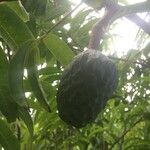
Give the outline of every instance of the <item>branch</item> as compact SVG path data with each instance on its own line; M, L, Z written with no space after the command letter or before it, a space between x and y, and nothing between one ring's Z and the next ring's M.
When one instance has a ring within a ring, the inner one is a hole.
M103 18L100 20L93 26L88 46L89 49L99 49L99 45L101 41L102 40L107 28L113 21L119 17L121 17L128 14L126 17L142 28L144 31L150 35L150 25L143 20L139 17L136 15L130 14L132 11L132 13L139 12L139 11L142 12L148 10L150 11L150 4L149 2L145 2L132 5L126 6L121 6L114 2L115 1L107 0L105 2L106 10L107 10Z
M112 7L116 9L117 8L121 10L119 14L117 15L121 17L122 16L124 16L130 14L142 12L149 12L150 10L150 2L148 0L144 2L132 4L131 5L127 5L123 6L118 4L118 3L113 0L106 0L103 2L103 6L107 7L108 8L112 8Z
M120 18L122 16L126 16L126 15L135 13L148 12L150 11L150 2L146 1L147 2L143 2L131 5L123 6L122 9L123 7L123 11L120 15Z
M138 16L133 14L131 15L126 16L126 18L135 23L136 25L141 27L146 33L150 35L150 25L145 21Z
M136 25L141 27L146 33L150 35L150 25L145 21L135 14L131 14L127 12L125 13L128 13L125 17L136 24ZM120 10L122 9L121 7L123 6L117 5L119 4L112 2L114 1L109 0L111 1L106 1L106 7L112 8L117 11L122 11ZM136 7L134 6L138 4L136 4L132 5L126 6L123 7L128 7L130 6L130 10L131 8L132 7ZM149 7L149 12L150 10L150 3L146 2L144 2L145 3L147 4L147 7ZM143 6L143 3L142 4L141 6L140 4L142 3L139 3L138 6L138 10L140 5L142 8ZM117 12L119 13L121 12Z

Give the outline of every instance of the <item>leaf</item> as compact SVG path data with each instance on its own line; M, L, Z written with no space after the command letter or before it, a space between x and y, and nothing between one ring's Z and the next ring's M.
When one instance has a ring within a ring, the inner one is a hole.
M57 36L53 34L49 33L47 37L43 39L44 42L47 47L56 58L59 61L64 65L66 65L73 59L74 55L74 54L71 49L70 49L66 43Z
M12 46L12 48L20 47L24 48L22 46L22 44L30 40L34 40L34 37L32 33L23 21L18 17L14 11L9 8L6 4L2 3L1 5L0 3L0 31L2 30L4 32L0 32L0 34L2 35L2 38L4 38L9 46ZM35 55L38 50L38 48L33 48L34 50L34 52L31 50L32 48L31 49L27 51L32 51L31 55L33 55L33 56L29 56L28 60L32 59L30 64L29 66L31 67L29 73L29 79L31 82L32 88L34 93L38 100L42 105L45 109L50 110L50 109L47 103L46 104L46 99L44 95L44 91L43 91L41 86L37 78L38 77L37 72L36 64L34 56ZM12 70L15 70L15 64L17 64L19 67L19 69L16 75L20 78L15 80L18 82L18 86L15 88L18 93L21 93L17 96L20 96L22 93L24 96L22 85L22 71L20 75L20 69L23 69L23 65L22 62L25 58L25 48L23 49L23 53L20 52L16 55L19 55L19 58L15 57L12 63L11 61L13 68ZM11 90L15 91L14 90L13 87L15 84L15 82L13 80L13 76L11 76L12 78L10 79L11 83ZM19 65L19 61L20 59L22 63L20 64ZM14 47L13 43L14 44L15 42L16 46ZM21 60L21 56L22 58L23 56L23 60ZM17 100L18 104L20 101ZM20 104L22 105L23 100ZM16 92L13 92L13 96L14 94ZM20 91L19 88L19 87L21 87ZM13 72L15 75L15 71ZM17 67L16 70L17 72Z
M52 100L53 96L54 98L56 94L56 88L51 85L50 82L42 81L41 82L42 86L44 90L48 97L49 96Z
M146 56L144 57L148 57L148 56L150 53L150 42L149 42L142 51L144 52L142 53Z
M13 98L11 96L8 88L2 88L4 89L0 91L0 110L4 116L5 116L9 123L10 122L14 122L16 119L18 115L18 108L16 103L12 101Z
M38 17L44 15L45 15L46 8L47 2L47 0L22 0L22 3L28 12L30 12L30 14L33 14Z
M18 112L20 113L18 113L20 118L24 121L28 129L31 136L32 138L33 136L33 132L34 132L32 119L27 109L23 107L19 107Z
M25 106L26 104L25 98L25 94L23 86L23 82L24 66L26 57L27 53L27 52L30 48L32 43L33 42L29 41L25 43L18 49L18 50L10 62L9 73L9 77L10 89L13 97L16 102L17 103L21 106Z
M0 4L0 29L4 30L3 31L3 35L2 36L6 41L8 44L9 45L13 46L14 42L16 44L15 48L19 46L21 46L11 62L10 71L10 80L11 90L13 94L17 99L15 99L19 105L24 105L24 99L25 99L23 87L23 72L24 62L26 55L25 55L27 50L29 47L30 46L26 47L28 45L24 44L22 47L21 45L27 41L34 38L31 32L22 20L5 4ZM45 99L43 95L44 92L43 91L41 92L42 88L41 88L36 76L35 75L34 71L36 71L36 69L34 69L34 70L31 75L32 76L33 74L33 77L30 77L36 82L34 85L33 90L36 90L36 92L32 91L35 93L39 93L41 94L35 94L37 95L37 99L46 105L47 104L43 102ZM34 62L32 62L32 67L35 68L34 64ZM14 81L14 76L17 79L15 80Z
M3 91L0 94L0 109L2 105L2 110L6 111L6 118L11 121L15 121L16 117L19 115L20 118L24 121L27 126L29 130L31 135L33 135L33 125L31 117L27 110L25 108L17 106L17 104L12 101L13 98L11 96L9 91L8 74L8 65L9 65L6 57L3 51L1 49L0 52L0 73L0 79L3 79L1 80L0 81L0 92ZM16 81L15 80L14 78L18 78L22 81L19 76L14 73L13 76L12 80ZM12 87L14 90L17 89L18 85L17 84L13 84L13 87ZM17 92L14 91L14 95L16 94L17 96ZM18 55L17 59L21 61L23 60L20 60ZM22 54L23 52L21 51L17 51ZM12 70L15 71L18 73L18 70ZM27 47L24 47L25 51L26 50L25 48ZM19 62L18 62L19 64L21 63ZM18 64L13 64L16 65ZM21 69L23 68L18 68ZM12 61L14 61L13 59ZM15 67L14 65L13 67ZM22 88L21 86L20 88ZM23 92L22 90L21 92ZM14 100L16 100L15 98ZM4 113L5 115L5 112ZM13 150L13 147L12 148Z
M3 114L7 118L9 122L15 121L15 120L17 116L17 106L15 102L13 100L10 94L8 78L8 68L9 66L7 58L5 54L1 48L0 49L0 109Z
M84 25L75 32L75 31L72 32L71 30L71 36L74 40L74 41L84 48L85 47L89 44L88 43L89 39L88 38L89 34L88 33L91 28L92 28L93 24L95 24L98 20L97 19L97 18L90 21L88 21L88 23Z
M14 97L16 92L18 93L17 98L16 100L18 104L23 105L24 105L24 96L22 83L23 79L22 80L23 72L23 65L26 55L25 57L25 53L29 47L28 48L24 45L25 46L20 46L24 43L30 40L34 40L34 36L33 35L24 22L5 4L0 4L0 29L2 29L4 31L2 37L9 43L7 44L12 46L15 42L16 45L21 47L14 57L11 63L10 72L12 71L12 73L10 77L10 80L11 90L13 94ZM30 75L33 76L29 79L33 79L31 81L35 87L31 86L33 87L33 92L39 94L35 94L40 102L42 101L43 106L44 104L48 109L48 104L47 107L45 102L44 93L41 86L40 85L38 80L37 80L36 70L34 56L34 52L31 57L31 59L32 59L33 56L33 61L31 60L32 64L31 67L33 67ZM15 81L13 81L13 80L15 76L17 77ZM17 85L16 87L14 86L17 81ZM33 83L34 80L37 83ZM21 97L23 97L21 101L20 100ZM37 49L36 47L36 49L35 52ZM12 42L13 40L13 44Z
M46 67L39 70L39 75L48 75L52 74L61 73L63 71L61 71L56 67Z
M19 142L13 134L12 132L4 121L0 119L0 144L5 148L3 149L10 150L20 150L20 144Z
M46 7L47 3L47 0L37 0L36 3L35 15L38 16L46 15L45 14ZM35 6L35 3L34 4Z
M29 19L30 17L29 21L26 22L27 25L31 31L34 36L37 37L37 30L36 17L32 14L30 14Z
M92 11L88 9L89 10L85 10L84 12L84 10L81 12L80 12L72 19L71 24L71 30L70 28L71 31L69 32L76 32L78 27L79 29L80 27L83 23L88 14Z
M20 1L12 1L5 4L12 9L21 19L25 22L29 20L29 18L28 14L25 9L22 5Z
M43 109L37 101L36 102L32 99L28 99L28 103L30 107L31 108L35 110L37 110L41 112L42 110L43 112Z
M13 10L6 5L6 3L0 3L0 34L5 41L10 47L10 48L15 50L21 45L25 42L29 40L30 39L34 39L34 37L33 35L27 26L19 17Z
M36 65L37 59L37 54L39 50L36 44L37 43L33 44L32 43L32 47L28 54L27 65L28 76L32 90L38 101L45 110L49 112L51 111L49 106L47 102L47 97L46 99L45 93L38 79L38 73Z
M54 81L56 81L60 79L61 77L61 75L59 74L51 74L53 75L45 76L42 78L43 80L48 82L51 83Z
M8 66L9 66L7 58L5 54L1 48L0 46L0 87L3 87L7 86L8 82Z

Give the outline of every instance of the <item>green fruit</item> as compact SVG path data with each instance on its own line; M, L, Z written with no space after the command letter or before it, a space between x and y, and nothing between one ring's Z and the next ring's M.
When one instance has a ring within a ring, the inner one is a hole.
M84 127L86 124L94 121L99 113L105 106L107 101L112 95L117 86L118 80L117 70L115 64L107 57L99 52L100 51L92 50L88 50L81 53L75 57L71 64L69 64L63 74L58 88L57 97L57 105L60 118L68 124L69 124L78 128Z

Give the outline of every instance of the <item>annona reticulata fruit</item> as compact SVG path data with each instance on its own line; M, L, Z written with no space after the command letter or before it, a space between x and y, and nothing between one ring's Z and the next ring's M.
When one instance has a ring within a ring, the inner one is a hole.
M95 50L86 50L75 57L73 61L68 65L63 74L58 88L57 97L57 106L60 118L68 124L78 128L84 127L86 124L94 121L99 113L105 106L107 101L112 95L117 86L118 80L117 70L115 64L107 57L100 52Z

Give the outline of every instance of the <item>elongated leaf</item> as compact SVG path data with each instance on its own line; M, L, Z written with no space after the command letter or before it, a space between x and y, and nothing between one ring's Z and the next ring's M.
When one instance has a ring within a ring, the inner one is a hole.
M39 70L39 74L42 75L48 75L52 74L61 73L63 71L61 71L56 67L44 67L46 68L41 68L43 69Z
M23 82L24 66L25 60L27 52L30 48L32 43L32 41L28 41L20 47L17 52L13 58L10 63L9 74L9 79L10 87L12 95L13 96L15 101L21 106L25 106L26 105L25 98L25 94L23 86Z
M1 48L0 46L0 86L2 91L2 87L5 87L9 85L7 85L8 83L8 66L9 66L7 58L5 54Z
M30 115L28 110L26 108L20 107L19 107L18 111L20 112L18 113L20 118L24 121L28 129L31 136L32 138L33 136L33 130L34 132L33 128L33 124L32 119Z
M51 111L49 106L47 102L47 99L44 92L42 87L38 79L38 73L37 69L36 64L38 49L36 43L32 45L32 47L29 52L28 55L27 70L28 68L28 76L31 86L32 90L36 97L38 101L45 110L50 112Z
M36 16L40 16L45 15L46 6L47 2L47 0L22 0L22 3L28 12L30 12L30 13L35 15Z
M43 109L40 104L36 101L36 102L32 100L34 99L29 99L28 102L29 105L32 109L40 111L40 112L44 110Z
M7 125L4 121L0 119L0 143L4 148L6 150L20 150L20 144L19 142L13 134Z
M72 51L64 41L59 38L59 37L55 35L50 33L47 37L43 39L44 42L47 47L56 58L59 61L64 65L67 65L72 59L74 57L74 53Z
M143 51L143 53L147 58L150 53L150 42L149 42L142 51Z
M17 46L18 47L20 46L27 41L31 40L29 39L34 39L34 36L22 20L7 6L5 6L7 5L3 3L1 4L0 5L0 30L1 28L3 32L0 32L1 36L5 39L8 44L14 48L13 46L14 42ZM22 85L22 72L18 72L23 68L23 61L25 58L25 50L24 48L24 52L20 52L16 54L16 56L13 60L11 68L14 68L9 72L13 71L15 77L17 75L16 81L13 81L13 76L11 75L12 78L10 79L11 89L14 97L15 91L17 91L18 96L24 97L24 96ZM43 106L46 106L47 110L49 110L49 106L47 105L45 95L44 97L44 92L41 87L37 78L38 77L35 72L37 71L37 68L35 66L35 62L33 57L33 62L31 59L32 64L31 67L33 67L31 75L32 77L30 78L33 86L32 87L34 93L36 93L35 95L40 102L41 102ZM16 101L21 105L25 103L24 102L23 99L21 102L18 98ZM19 83L18 84L18 85L14 90L13 87L15 86L15 82ZM15 69L15 64L17 64L16 68ZM32 54L34 58L34 53L32 53ZM21 60L22 56L24 58ZM19 57L19 58L16 57L20 56ZM20 60L21 62L21 63L19 62ZM33 82L34 80L35 84ZM36 49L35 52L36 54ZM17 71L16 73L14 72ZM20 86L20 90L19 88Z
M25 42L29 40L30 39L34 39L34 37L29 29L26 25L15 12L4 3L0 3L0 34L2 37L7 43L11 48L15 50L17 48Z
M90 10L87 10L80 12L72 19L71 24L71 31L69 32L77 32L77 29L80 28L80 27L83 23L88 14L92 11Z
M85 47L88 45L89 38L88 37L88 31L92 28L93 24L94 24L98 21L97 17L96 19L91 20L90 19L88 23L79 28L76 32L71 30L70 33L71 31L71 36L74 40L74 41L80 45L80 46L84 48Z
M25 9L22 5L20 1L10 1L12 2L7 2L6 5L12 9L21 19L25 22L29 20L29 18L28 14Z
M8 75L8 68L9 66L8 61L5 54L1 48L0 49L0 110L3 114L7 118L9 122L15 121L15 120L17 116L17 107L16 103L14 103L10 94L9 88Z

